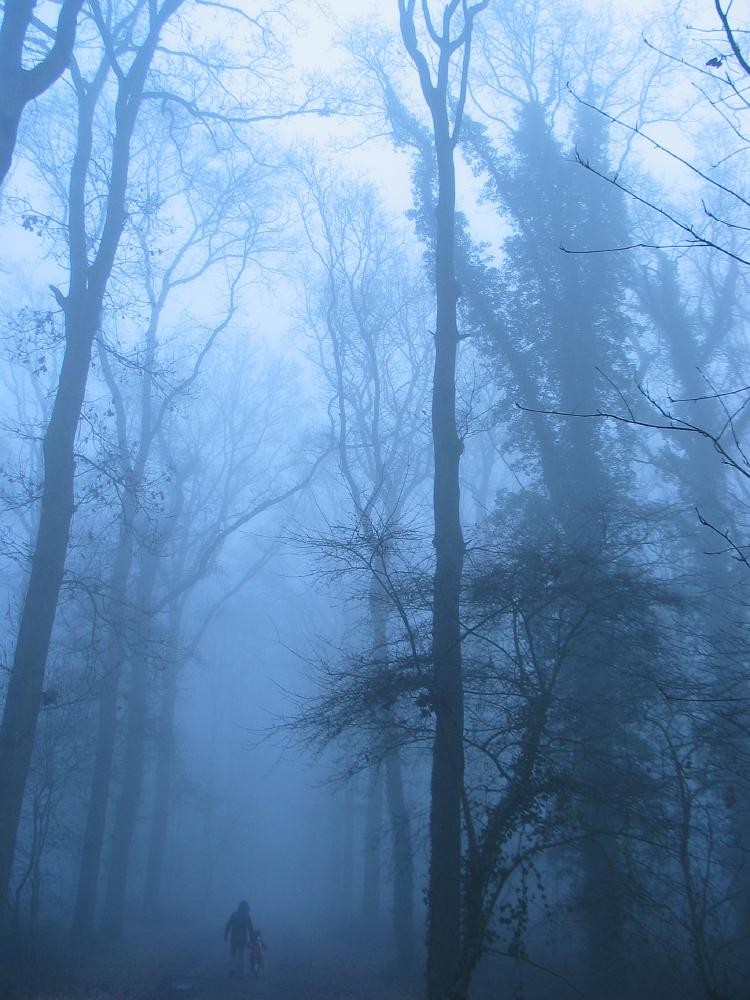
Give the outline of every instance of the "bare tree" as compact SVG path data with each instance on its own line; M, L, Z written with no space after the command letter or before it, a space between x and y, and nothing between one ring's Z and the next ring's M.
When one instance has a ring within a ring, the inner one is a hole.
M101 331L97 338L99 362L111 398L116 424L116 436L109 462L116 480L121 511L109 585L110 639L103 660L96 752L81 859L74 924L76 936L84 939L92 930L116 730L116 714L119 678L133 635L129 620L133 606L128 590L134 556L148 528L148 494L163 471L153 453L171 411L194 389L210 350L232 322L238 305L237 294L257 239L258 226L248 225L246 197L256 189L248 173L228 174L223 180L204 175L207 186L202 192L194 176L177 172L177 187L173 190L163 177L172 173L171 156L153 137L155 155L143 183L154 199L158 198L165 216L175 200L188 212L189 221L170 246L159 240L161 213L148 214L137 235L142 293L146 303L145 332L142 344L128 354ZM218 319L201 332L203 340L192 344L193 360L183 371L170 371L168 361L161 359L157 341L167 333L162 329L164 311L176 295L218 274L227 282ZM123 366L136 387L136 397L123 389ZM127 282L128 294L133 295L134 280ZM185 150L178 155L187 169Z
M387 532L396 536L428 474L428 453L422 414L428 385L422 374L429 368L432 346L426 335L428 303L423 285L409 274L411 263L371 189L351 181L336 184L323 172L310 165L302 168L307 198L302 211L303 226L317 266L316 284L308 283L306 318L318 341L318 360L332 397L328 409L347 506L356 522L356 532L369 552L360 571L366 572L372 662L362 665L384 677L399 669L390 657L389 619L399 618L389 581L394 546L383 542ZM372 762L369 776L363 898L367 927L375 926L380 873L379 859L383 776L393 844L393 909L397 962L405 972L412 962L414 949L412 824L405 798L399 742L392 710L385 704L372 703L373 733L367 752ZM349 540L337 526L323 545L335 557L337 542L346 550Z
M214 373L215 390L200 417L195 401L179 425L174 418L160 429L159 444L162 468L169 471L171 485L166 506L142 548L134 601L140 620L140 646L131 651L123 784L116 808L102 924L117 936L123 928L128 871L132 869L132 849L146 766L147 703L152 699L154 663L166 661L167 678L161 710L162 738L157 756L156 791L160 796L151 827L145 896L152 908L158 903L170 794L172 726L180 664L176 658L196 647L210 619L264 564L275 548L273 541L235 580L219 592L197 624L193 615L180 635L177 630L186 603L216 571L223 549L237 532L291 502L308 487L322 457L307 466L298 456L285 451L278 457L278 434L284 425L279 394L272 403L265 394L273 379L259 378L260 391L254 392L248 368L239 363L240 352L234 349L231 375Z
M246 484L256 478L259 470L268 468L265 438L254 434L262 420L252 421L252 416L267 402L259 386L257 396L250 392L252 379L241 378L248 373L241 369L231 387L240 394L227 425L230 438L224 442L231 459L225 462L227 455L217 456L221 471L211 464L202 463L196 455L212 449L199 446L203 435L189 435L195 451L178 456L162 441L163 458L175 469L173 490L181 495L171 505L177 516L174 535L162 561L160 587L179 594L164 610L166 618L166 650L162 657L153 782L153 803L143 888L143 912L146 917L158 917L164 896L164 861L168 857L169 822L174 810L174 776L179 757L180 742L174 725L181 677L187 664L200 660L200 647L205 634L225 606L244 591L275 555L278 548L278 538L272 537L257 557L244 564L239 577L212 583L210 599L206 607L206 587L210 575L216 576L216 564L188 590L180 590L183 575L188 572L190 547L197 541L194 523L204 520L207 506L213 507L218 494L232 503L239 503ZM214 441L218 416L208 429L208 441ZM226 394L212 401L225 412ZM180 473L181 463L186 463L192 474L186 479ZM214 531L222 529L220 519L213 524ZM206 528L210 532L211 518L206 518Z

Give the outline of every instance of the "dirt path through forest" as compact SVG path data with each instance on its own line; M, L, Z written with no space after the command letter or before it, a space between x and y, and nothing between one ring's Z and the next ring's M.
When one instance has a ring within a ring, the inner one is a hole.
M268 967L260 977L237 980L228 976L223 966L217 965L194 976L174 977L161 981L154 994L154 1000L190 1000L194 998L224 1000L416 1000L418 994L377 979L355 965L318 963L301 960Z

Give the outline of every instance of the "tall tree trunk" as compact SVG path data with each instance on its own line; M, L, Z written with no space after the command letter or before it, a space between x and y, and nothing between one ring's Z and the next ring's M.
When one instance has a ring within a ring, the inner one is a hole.
M5 905L11 876L16 837L31 759L43 688L46 663L64 569L74 505L74 445L91 357L91 347L101 304L91 303L89 312L84 305L66 312L69 327L57 394L43 443L44 477L37 540L32 558L30 578L23 607L0 733L0 905Z
M679 397L689 398L701 392L695 388L703 382L699 373L711 369L712 361L723 351L734 330L733 308L736 301L739 270L735 261L729 263L722 282L711 297L711 311L708 318L698 312L699 319L687 308L685 295L679 281L676 264L662 257L655 277L642 280L639 289L641 306L663 333L670 352L671 365L680 383ZM733 538L742 533L725 478L716 472L716 454L702 441L687 442L689 460L676 459L672 472L682 481L685 496L708 522L727 526ZM734 867L734 906L738 940L750 938L750 867L745 862L750 844L750 799L743 781L732 784L735 801L728 815L728 824L732 831L729 853ZM695 574L703 583L704 595L701 605L704 634L718 651L724 648L727 637L733 634L735 623L726 619L733 614L726 601L726 590L732 588L732 580L715 554L695 553ZM749 740L739 729L730 739L720 726L710 740L715 757L730 774L747 753ZM740 977L750 978L750 951L746 950L740 961ZM716 677L717 689L724 690L727 683L725 664L720 660L721 666ZM716 400L712 418L720 427L727 415L720 412L720 401ZM742 431L735 420L733 430L740 436Z
M383 710L382 735L384 751L386 800L393 846L393 915L396 962L399 972L407 973L414 967L414 871L411 821L404 793L401 760L398 748L398 740L388 708ZM378 582L373 577L370 587L369 600L373 631L375 660L382 662L385 670L389 670L386 608Z
M438 201L436 210L435 273L437 305L432 416L433 445L435 466L433 495L435 563L433 591L432 633L433 682L431 694L435 718L431 789L428 951L428 997L433 1000L452 996L459 969L461 926L461 810L464 763L463 731L464 715L459 603L464 551L460 514L459 466L462 447L457 433L455 415L457 350L458 346L456 281L454 271L455 209L455 168L446 115L435 115L435 139L438 167Z
M461 528L459 475L462 447L456 427L456 362L458 349L457 286L455 271L456 178L454 155L460 129L469 59L472 17L485 3L469 8L467 3L450 0L444 5L440 31L432 22L426 27L436 50L429 59L422 51L415 23L415 0L399 0L401 36L419 75L423 95L431 116L435 157L437 162L437 197L434 240L436 309L435 330L435 361L432 390L432 438L435 467L433 489L435 563L432 612L432 706L435 714L430 811L430 866L427 899L427 1000L451 1000L458 997L461 955L461 807L464 771L464 708L459 607L465 545ZM455 105L450 91L451 63L455 52L461 52L461 92ZM464 20L452 34L453 18ZM422 5L422 17L429 19L428 5Z
M432 619L432 704L435 716L431 788L430 835L431 852L428 889L427 1000L459 1000L465 994L461 984L461 816L464 770L464 708L460 619L460 596L464 551L460 513L460 460L463 447L456 428L456 366L459 340L457 314L458 287L455 272L456 181L454 155L458 141L467 89L473 21L490 0L447 0L438 24L432 22L428 3L420 6L434 51L425 57L415 23L416 0L398 0L402 40L418 72L422 92L431 116L438 185L434 236L436 305L435 358L431 415L434 459L433 499L435 560ZM451 94L452 62L458 52L460 88L456 98Z

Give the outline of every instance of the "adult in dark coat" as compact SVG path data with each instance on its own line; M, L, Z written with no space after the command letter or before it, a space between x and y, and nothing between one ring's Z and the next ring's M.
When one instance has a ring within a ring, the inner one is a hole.
M231 958L231 975L244 975L245 953L246 949L254 939L255 934L249 911L249 906L246 901L242 901L228 919L224 933L224 941L229 943Z

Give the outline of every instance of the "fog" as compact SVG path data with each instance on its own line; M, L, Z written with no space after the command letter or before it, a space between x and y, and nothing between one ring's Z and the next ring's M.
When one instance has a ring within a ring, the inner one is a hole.
M738 1000L747 994L750 923L750 721L748 373L748 15L738 2L539 2L535 0L309 0L262 5L250 0L0 0L0 996L11 998L362 1000Z

